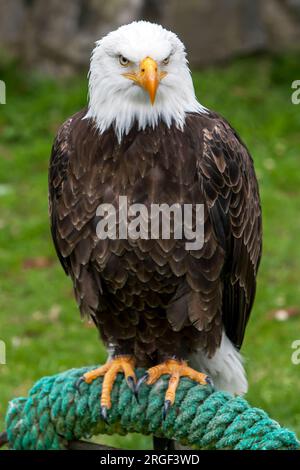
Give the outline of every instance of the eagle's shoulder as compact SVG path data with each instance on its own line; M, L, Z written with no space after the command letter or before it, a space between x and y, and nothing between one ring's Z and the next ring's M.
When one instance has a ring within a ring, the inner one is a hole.
M212 172L215 178L222 177L231 187L234 186L232 179L236 179L238 173L244 179L252 178L255 185L255 190L258 194L258 188L254 168L253 159L248 148L232 125L221 115L213 111L207 110L207 113L196 114L191 112L187 117L187 126L193 135L197 135L201 142L201 155L198 156L199 161L198 168L209 178L208 171Z
M83 109L70 117L59 127L52 146L49 169L49 184L55 186L62 181L55 181L55 178L59 176L59 173L65 173L66 165L74 149L74 142L78 137L80 135L87 132L87 128L90 124L83 119L86 113L86 109Z
M84 134L86 134L91 131L93 124L90 119L84 119L88 109L84 108L71 116L61 124L58 130L54 140L52 151L52 157L62 155L70 151L70 149L75 140L79 138Z
M200 113L187 113L186 117L186 121L187 127L192 128L196 128L203 133L213 133L213 132L221 137L225 140L231 139L237 141L241 145L245 146L237 132L225 117L218 113L212 110L207 109L206 112Z

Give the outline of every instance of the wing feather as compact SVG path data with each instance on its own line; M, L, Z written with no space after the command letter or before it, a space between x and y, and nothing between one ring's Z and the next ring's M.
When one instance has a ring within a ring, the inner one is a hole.
M223 283L222 310L222 317L227 335L237 347L241 346L254 299L256 287L256 277L261 255L262 245L262 230L261 211L258 186L252 159L247 149L236 133L224 119L214 114L212 118L213 123L203 128L203 154L198 160L198 172L201 184L207 204L210 219L212 223L216 239L225 251L225 260L222 273ZM214 258L210 258L213 264L215 262Z
M82 120L86 110L83 110L66 121L59 130L52 148L49 171L49 208L51 231L54 244L57 254L66 273L72 277L76 298L82 313L93 315L98 308L101 295L101 283L99 273L95 275L89 264L92 252L96 245L95 228L95 217L96 209L99 204L99 194L95 189L97 185L97 178L93 177L92 164L92 157L96 150L91 148L88 152L84 148L87 144L87 136L91 135L89 124ZM85 152L86 160L82 160L82 152ZM105 243L99 246L104 249Z

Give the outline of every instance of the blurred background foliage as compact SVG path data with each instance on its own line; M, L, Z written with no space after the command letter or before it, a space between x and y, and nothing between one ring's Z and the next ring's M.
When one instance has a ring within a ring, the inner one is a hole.
M1 54L0 79L5 81L7 88L7 105L0 105L0 339L7 343L7 365L0 365L0 429L4 428L4 416L9 399L26 393L35 380L44 375L50 375L66 369L105 361L106 354L92 325L81 320L73 296L71 282L64 274L54 252L49 229L47 201L47 171L52 142L59 125L68 117L86 104L87 94L86 66L72 69L72 73L62 74L55 68L51 78L46 76L44 67L27 68L17 54L12 62L10 54ZM292 364L292 342L300 338L299 290L300 260L300 173L299 169L300 127L300 105L291 105L292 81L300 78L298 52L267 53L251 51L251 56L234 58L221 64L202 67L193 62L193 77L197 95L202 104L223 114L239 132L253 155L261 191L264 225L264 252L258 280L257 296L242 351L244 355L250 386L248 397L252 404L263 408L284 425L300 433L299 377L300 367ZM139 436L101 438L102 442L130 448L151 448L150 439Z

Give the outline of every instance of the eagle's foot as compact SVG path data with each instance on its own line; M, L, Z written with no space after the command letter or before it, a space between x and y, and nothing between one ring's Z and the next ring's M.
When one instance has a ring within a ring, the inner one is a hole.
M175 403L176 391L181 377L187 377L196 382L202 385L212 384L211 379L206 375L191 368L187 364L187 362L175 359L169 359L164 362L147 370L147 372L138 382L137 389L144 381L149 385L153 385L161 376L166 374L170 375L169 382L165 397L163 416L165 418L167 413L172 405Z
M82 380L89 384L99 377L104 377L102 386L101 401L101 413L102 417L106 422L107 418L107 410L111 408L111 393L118 373L123 371L128 385L137 398L136 385L136 378L134 369L135 365L135 361L133 357L129 355L120 355L114 357L114 358L102 366L98 368L88 372L83 375Z

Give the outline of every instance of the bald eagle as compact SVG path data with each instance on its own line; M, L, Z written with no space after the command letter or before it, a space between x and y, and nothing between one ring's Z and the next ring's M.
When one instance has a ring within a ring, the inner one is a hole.
M49 174L49 192L51 227L55 248L65 272L71 277L80 312L93 320L109 353L108 361L105 365L85 375L83 379L89 383L100 375L105 376L101 399L102 414L105 419L111 406L110 394L116 374L123 371L129 385L136 394L137 388L134 366L143 366L149 370L143 380L152 385L164 374L171 375L165 403L166 412L173 405L179 379L183 375L205 385L212 378L216 388L243 395L248 388L239 350L254 300L257 272L261 255L262 237L261 213L258 186L251 156L236 132L226 120L197 101L183 43L175 34L156 24L140 21L119 28L97 42L92 55L89 76L89 105L68 119L59 130L52 149ZM120 196L126 196L129 204L142 204L149 208L151 204L204 205L204 242L200 249L187 250L184 238L99 238L96 229L98 220L97 209L101 204L116 204Z

